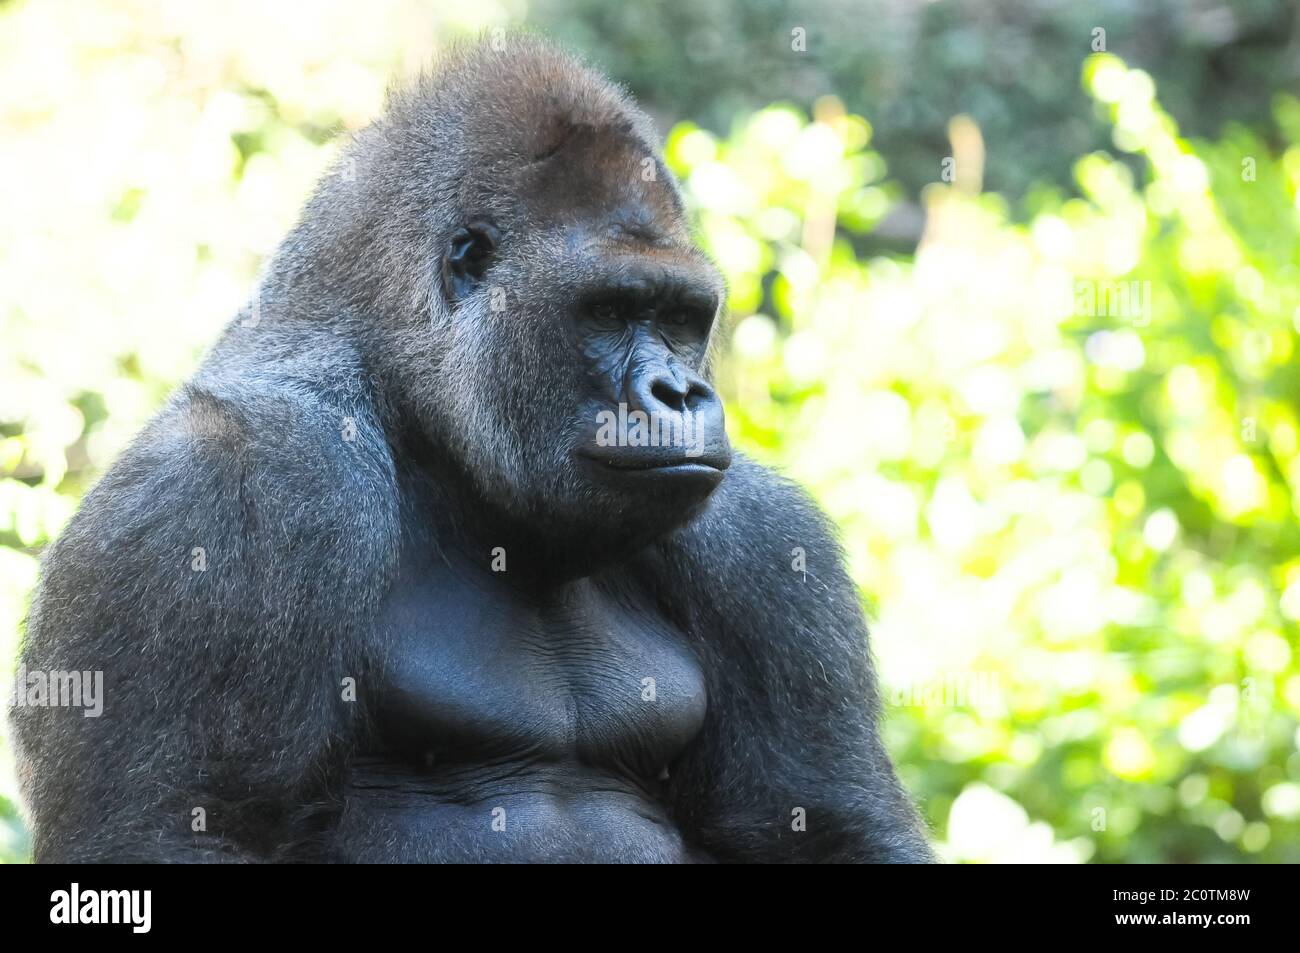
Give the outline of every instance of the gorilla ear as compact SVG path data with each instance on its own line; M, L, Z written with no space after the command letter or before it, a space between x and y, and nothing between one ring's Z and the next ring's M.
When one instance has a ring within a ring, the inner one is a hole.
M499 231L492 223L482 220L475 220L458 229L451 237L442 265L444 291L449 301L455 303L471 293L482 279L490 264L499 240Z

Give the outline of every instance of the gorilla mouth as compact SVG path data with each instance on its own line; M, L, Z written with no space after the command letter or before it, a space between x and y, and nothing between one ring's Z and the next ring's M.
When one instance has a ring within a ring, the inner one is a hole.
M728 464L720 461L716 462L702 458L678 458L666 459L618 458L608 459L592 458L597 462L612 469L625 471L690 470L707 470L720 471L725 470Z
M602 455L584 455L584 459L591 465L603 472L631 479L642 478L678 478L702 480L715 485L721 480L724 472L730 464L730 455L711 454L695 457L635 454Z

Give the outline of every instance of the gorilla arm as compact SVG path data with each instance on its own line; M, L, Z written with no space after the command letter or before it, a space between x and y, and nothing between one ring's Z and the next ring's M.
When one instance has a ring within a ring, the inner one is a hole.
M31 810L37 861L180 861L268 859L307 835L311 814L294 808L324 797L363 718L343 699L345 678L362 679L359 622L372 612L395 548L397 518L391 458L359 395L331 398L259 379L258 394L189 387L151 424L93 490L45 560L22 654L28 671L103 671L103 717L86 718L78 708L14 708L20 775Z
M878 732L879 700L858 593L845 571L842 554L822 514L800 489L739 455L702 515L650 555L664 607L689 634L705 665L709 709L701 736L671 771L672 796L688 839L717 859L739 861L932 862L921 823L893 771ZM806 553L807 575L792 568L797 546Z

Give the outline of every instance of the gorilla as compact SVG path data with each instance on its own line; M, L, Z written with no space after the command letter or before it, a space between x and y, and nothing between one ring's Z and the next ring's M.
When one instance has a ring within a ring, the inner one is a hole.
M802 490L731 450L707 365L725 289L717 271L692 242L677 186L663 162L651 120L605 78L539 39L517 37L461 48L389 101L383 116L352 140L269 263L252 302L237 314L196 371L100 480L44 558L20 659L27 680L58 672L102 673L103 716L25 696L10 712L38 862L929 862L933 853L879 737L880 706L863 613L831 528Z

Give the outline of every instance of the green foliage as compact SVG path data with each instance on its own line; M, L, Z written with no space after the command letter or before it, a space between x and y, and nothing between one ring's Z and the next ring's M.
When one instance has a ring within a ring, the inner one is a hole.
M854 574L875 611L875 648L890 699L889 742L944 847L955 859L1300 860L1300 664L1295 656L1300 600L1298 368L1300 317L1300 101L1263 99L1271 117L1189 144L1156 102L1152 80L1107 55L1088 58L1081 92L1070 70L1053 70L1069 93L1024 86L1065 117L1112 131L1114 150L1053 133L1043 153L1074 175L1067 187L1033 172L1022 224L980 182L998 185L1008 159L986 170L981 132L1005 154L1013 138L976 108L937 145L918 133L907 148L957 159L953 180L924 190L925 234L916 251L871 257L887 221L918 182L939 177L933 157L910 181L888 172L870 123L821 94L847 80L779 95L816 108L772 107L744 117L726 137L680 123L667 143L705 242L729 278L732 311L718 365L736 443L807 483L840 524ZM180 5L166 17L117 15L105 5L14 4L0 12L0 85L24 92L0 105L1 220L0 285L0 669L8 670L42 550L57 533L86 487L149 416L247 296L257 270L333 152L329 130L355 128L376 110L389 73L425 57L434 37L468 25L420 0L377 6L322 2L310 24L287 36L266 4ZM0 735L0 861L26 856L11 760ZM654 69L655 83L737 88L714 70ZM955 40L926 54L976 64L980 57ZM777 7L757 4L728 23L780 19ZM887 109L869 114L896 139L907 126ZM938 99L931 132L945 128L957 104ZM843 88L850 106L871 101Z
M946 126L953 115L971 115L990 144L987 186L1017 202L1039 182L1071 189L1069 159L1104 146L1106 129L1090 120L1088 98L1078 86L1074 66L1100 44L1153 74L1169 109L1197 136L1215 136L1227 120L1259 125L1268 120L1269 102L1260 92L1294 82L1299 11L1293 0L1235 0L1231 3L1191 3L1186 0L931 0L922 3L875 0L659 0L655 3L610 3L605 0L532 0L527 20L586 53L670 121L689 119L715 132L726 132L733 117L779 100L809 108L821 95L836 94L851 111L869 115L881 134L876 147L909 197L938 176L939 157L947 154ZM792 50L792 30L802 30L802 51Z
M963 187L963 173L926 191L926 233L913 257L860 261L853 238L883 213L882 163L869 149L869 125L826 104L811 124L784 107L760 111L725 142L689 125L673 131L668 155L697 207L701 236L733 287L734 326L720 362L730 427L742 443L812 487L843 529L855 576L879 613L874 637L892 710L890 743L950 855L958 859L1083 859L1139 861L1299 860L1300 758L1296 753L1300 671L1294 652L1300 607L1295 336L1300 328L1297 101L1281 96L1275 106L1285 151L1241 128L1211 146L1186 143L1154 99L1150 77L1102 54L1086 61L1084 86L1113 125L1115 144L1140 160L1141 182L1118 157L1094 152L1074 164L1081 200L1040 193L1030 223L1009 224L1002 201Z

